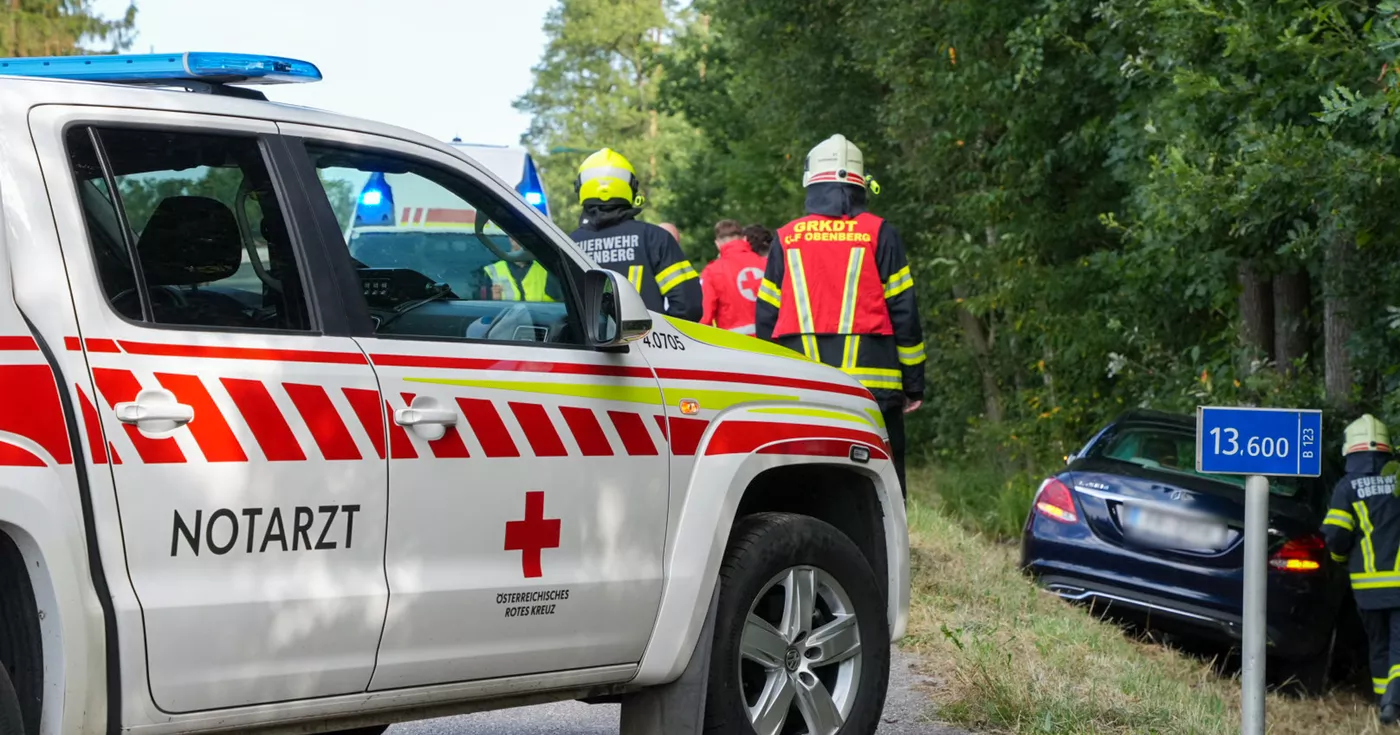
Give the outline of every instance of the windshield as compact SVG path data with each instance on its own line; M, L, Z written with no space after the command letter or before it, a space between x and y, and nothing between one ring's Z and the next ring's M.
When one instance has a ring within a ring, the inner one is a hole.
M1202 478L1244 489L1246 477L1200 472L1196 470L1196 432L1157 426L1129 426L1105 435L1088 454L1093 456L1126 462L1161 472ZM1272 494L1288 497L1296 496L1300 490L1297 481L1289 478L1270 478L1270 489Z

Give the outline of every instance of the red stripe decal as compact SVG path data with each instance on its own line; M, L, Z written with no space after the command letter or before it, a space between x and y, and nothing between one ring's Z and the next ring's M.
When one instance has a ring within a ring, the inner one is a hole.
M122 461L114 445L109 441L107 445L114 465L121 465Z
M230 347L182 345L122 341L120 345L126 352L137 355L171 357L251 360L309 363L367 365L364 353ZM93 340L89 340L89 349L92 349Z
M878 446L882 443L879 437L871 432L835 427L802 425L747 421L728 421L721 425L707 446L706 455L749 453L770 442L798 439L843 439Z
M262 382L255 380L223 378L221 382L232 398L266 457L270 461L304 461L306 456L281 411Z
M608 414L622 441L627 454L633 456L657 456L658 451L646 426L641 416L635 413L615 411L609 411Z
M758 450L757 454L773 454L848 458L853 442L849 441L826 439L805 439L781 442L765 446ZM859 446L865 446L870 452L870 456L875 459L886 460L890 458L882 449L861 442Z
M208 462L244 462L248 459L240 443L199 377L190 375L156 373L155 377L163 386L174 394L179 402L192 406L195 418L187 425Z
M432 369L477 370L550 373L615 377L653 378L650 369L607 365L487 359L483 358L466 358L435 356L417 356L390 354L371 354L371 361L375 366Z
M669 435L666 415L654 415L654 418L659 428L664 439L669 440Z
M22 436L39 445L60 465L72 464L74 451L70 444L58 386L48 364L0 365L0 384L4 389L4 400L0 400L0 430Z
M490 400L460 397L456 399L468 423L480 442L487 457L519 457L520 453L499 414Z
M393 421L393 409L386 399L384 404L390 435L390 442L389 451L391 459L415 459L419 456L404 427ZM455 433L455 428L450 428L448 432Z
M141 388L140 383L130 371L102 368L93 368L93 374L97 387L109 407L113 407L118 403L134 401ZM185 463L186 458L173 438L151 439L141 434L136 426L127 424L123 426L142 461L149 464Z
M69 336L64 338L65 348L69 351L77 352L82 351L82 343L78 337Z
M36 341L31 336L0 336L0 351L36 351L39 349Z
M324 388L318 385L283 383L284 388L304 420L324 458L328 460L358 460L363 458L339 413Z
M671 452L678 456L690 456L696 453L700 442L709 424L709 420L678 417L670 417L671 437Z
M0 442L0 466L41 467L46 467L45 463L40 457L21 447L11 444Z
M90 338L86 340L86 346L88 351L94 353L99 353L118 354L122 351L117 342L111 339L104 339Z
M354 388L344 388L343 392L364 429L369 436L377 454L380 459L385 459L385 418L380 405L380 399L378 390Z
M509 404L516 418L525 432L529 444L537 457L561 457L567 455L567 451L543 405L513 402Z
M80 385L75 384L88 443L94 464L107 464L106 443L103 438L98 415L94 404Z
M613 451L593 410L579 407L561 407L561 412L577 442L584 456L613 456Z

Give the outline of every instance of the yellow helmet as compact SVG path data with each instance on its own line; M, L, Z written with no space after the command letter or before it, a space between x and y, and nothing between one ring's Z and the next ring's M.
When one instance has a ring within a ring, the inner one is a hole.
M1367 413L1346 427L1343 452L1344 456L1357 452L1372 451L1391 452L1387 427L1372 415Z
M604 200L621 199L640 207L640 198L637 194L639 184L632 164L622 155L608 148L604 148L592 154L580 165L575 183L575 187L580 203L590 199Z

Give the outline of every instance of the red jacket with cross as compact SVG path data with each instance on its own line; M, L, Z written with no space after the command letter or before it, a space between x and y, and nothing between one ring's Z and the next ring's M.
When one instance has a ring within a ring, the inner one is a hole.
M719 245L719 258L707 265L703 271L701 281L704 297L704 307L701 323L745 334L754 334L756 304L766 265L766 258L756 254L745 239L735 239Z

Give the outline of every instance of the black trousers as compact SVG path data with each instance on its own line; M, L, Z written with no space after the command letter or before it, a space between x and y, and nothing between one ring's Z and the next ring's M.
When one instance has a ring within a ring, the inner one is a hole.
M1400 705L1400 608L1359 611L1368 640L1369 656L1374 691L1380 698L1380 706Z
M906 502L908 490L905 473L905 433L903 405L881 407L888 434L893 456L892 458L900 485Z

